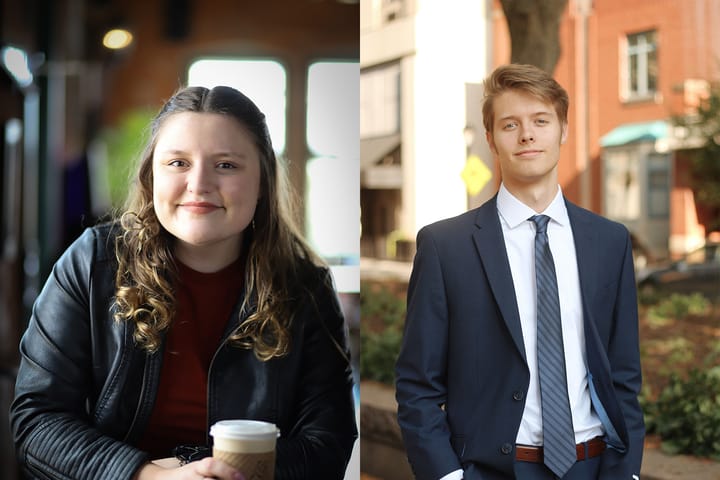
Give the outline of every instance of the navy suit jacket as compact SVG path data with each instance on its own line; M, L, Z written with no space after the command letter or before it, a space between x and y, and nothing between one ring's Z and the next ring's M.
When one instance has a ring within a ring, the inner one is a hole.
M417 251L408 290L407 317L402 348L396 365L398 417L410 465L418 479L437 480L453 470L464 468L466 479L513 479L514 449L530 379L515 294L495 198L473 211L423 227L417 235ZM643 416L637 398L641 385L636 292L630 237L626 227L566 202L575 242L583 307L587 363L594 407L603 411L615 438L603 456L600 479L631 479L633 474L639 475L644 437Z

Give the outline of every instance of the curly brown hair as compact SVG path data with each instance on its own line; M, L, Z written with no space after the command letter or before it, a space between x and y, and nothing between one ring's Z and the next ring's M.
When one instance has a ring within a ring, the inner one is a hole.
M212 113L232 116L247 128L259 152L261 168L260 189L261 193L252 223L243 236L243 249L245 257L245 292L239 312L251 312L247 319L238 318L238 324L230 338L232 345L253 350L261 361L285 355L290 349L290 322L306 290L306 277L321 261L306 243L295 224L292 213L293 199L283 166L275 156L264 115L250 99L240 92L229 87L218 86L212 89L201 87L187 87L176 92L165 104L150 125L150 138L144 150L124 208L119 218L122 233L117 237L115 250L118 263L116 278L116 320L134 322L134 339L147 352L156 352L161 344L161 334L168 329L175 314L174 284L178 275L173 253L173 236L160 225L153 206L153 184L152 159L160 128L169 116L183 112Z

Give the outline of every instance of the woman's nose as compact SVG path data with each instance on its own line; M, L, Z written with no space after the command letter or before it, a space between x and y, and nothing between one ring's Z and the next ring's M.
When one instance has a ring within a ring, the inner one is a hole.
M187 182L187 191L198 194L205 193L211 189L212 181L212 174L207 167L204 166L200 163L193 166L188 175Z

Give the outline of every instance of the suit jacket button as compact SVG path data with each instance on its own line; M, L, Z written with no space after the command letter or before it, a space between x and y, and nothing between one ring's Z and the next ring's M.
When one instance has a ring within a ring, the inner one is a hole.
M511 444L509 443L504 443L501 448L501 452L506 455L510 454L512 452L513 448Z
M514 400L519 401L523 399L524 395L522 391L517 391L513 392L513 398Z

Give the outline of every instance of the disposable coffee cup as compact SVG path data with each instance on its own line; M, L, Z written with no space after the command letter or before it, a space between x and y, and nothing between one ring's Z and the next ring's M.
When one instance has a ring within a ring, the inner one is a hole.
M274 475L276 441L280 433L275 424L254 420L224 420L211 425L210 434L213 438L213 457L219 459L237 469L244 475L246 480L274 480Z

